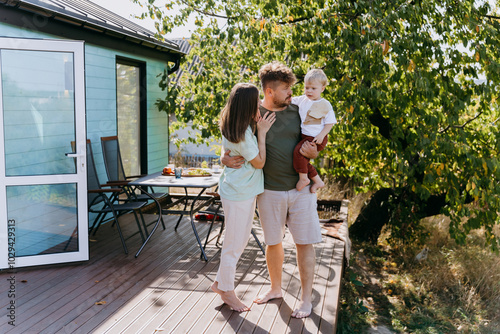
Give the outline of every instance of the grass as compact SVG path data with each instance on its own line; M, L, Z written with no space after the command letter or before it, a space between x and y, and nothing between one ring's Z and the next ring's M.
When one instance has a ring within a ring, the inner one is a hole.
M428 234L424 244L419 244L391 246L381 237L377 246L353 241L350 262L342 282L338 329L338 333L366 333L372 327L385 327L393 333L482 333L487 334L500 333L500 255L492 252L485 244L482 233L471 233L465 246L456 244L448 235L448 220L440 215L426 219L422 223ZM354 221L363 203L369 198L369 193L349 197L350 203L350 224ZM344 189L339 184L330 183L327 190L320 193L320 198L344 198L349 191ZM418 261L414 258L424 247L429 248L426 260Z

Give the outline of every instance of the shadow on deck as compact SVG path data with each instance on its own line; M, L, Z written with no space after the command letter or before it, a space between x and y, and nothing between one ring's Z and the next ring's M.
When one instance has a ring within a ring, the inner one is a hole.
M175 233L174 228L177 217L164 216L167 230L159 229L139 257L134 259L134 254L140 245L140 236L132 235L127 241L129 255L124 254L116 230L106 223L95 236L90 236L90 260L82 263L21 269L14 273L0 271L0 332L5 333L228 333L331 333L335 332L339 289L344 253L344 242L325 236L322 243L315 245L317 263L314 286L313 314L307 319L296 319L289 317L300 295L300 284L293 243L288 231L284 239L285 259L282 284L284 297L263 305L251 304L254 297L269 286L268 276L264 256L252 237L238 265L236 294L251 307L251 312L239 313L231 311L210 288L218 268L220 253L213 240L207 247L208 262L200 261L200 252L190 225L185 218ZM7 314L9 285L7 280L12 274L16 280L16 327L9 326ZM197 223L201 238L207 234L208 223ZM257 235L263 240L260 226L256 224ZM124 222L122 226L135 226ZM123 220L131 219L124 215Z

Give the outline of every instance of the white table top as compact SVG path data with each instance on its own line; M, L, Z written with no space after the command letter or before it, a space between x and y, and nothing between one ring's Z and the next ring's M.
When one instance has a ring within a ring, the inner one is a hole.
M167 187L174 187L197 188L209 188L218 185L219 180L221 173L211 175L213 176L201 177L182 177L176 180L175 176L168 176L162 175L162 172L158 172L135 180L129 183L130 185L139 186Z

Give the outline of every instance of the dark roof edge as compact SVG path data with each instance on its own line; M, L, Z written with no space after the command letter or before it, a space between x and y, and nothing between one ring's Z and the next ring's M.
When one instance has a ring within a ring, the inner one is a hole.
M177 44L169 41L164 42L154 38L119 29L110 25L87 17L83 15L79 15L74 13L69 14L64 10L48 4L44 3L43 4L36 0L30 0L30 2L15 0L0 0L0 5L3 5L32 13L65 22L69 24L80 26L89 30L96 32L100 32L108 36L121 39L129 40L139 45L157 50L157 51L184 55ZM123 18L129 26L132 26L143 33L153 34L149 31L130 21Z

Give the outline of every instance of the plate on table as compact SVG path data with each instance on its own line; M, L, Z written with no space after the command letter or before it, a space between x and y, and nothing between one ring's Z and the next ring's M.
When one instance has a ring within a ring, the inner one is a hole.
M188 169L183 171L181 176L184 177L208 177L213 175L209 172L201 168L190 168ZM168 172L166 168L165 167L161 175L169 176L173 176L176 174L173 172Z

